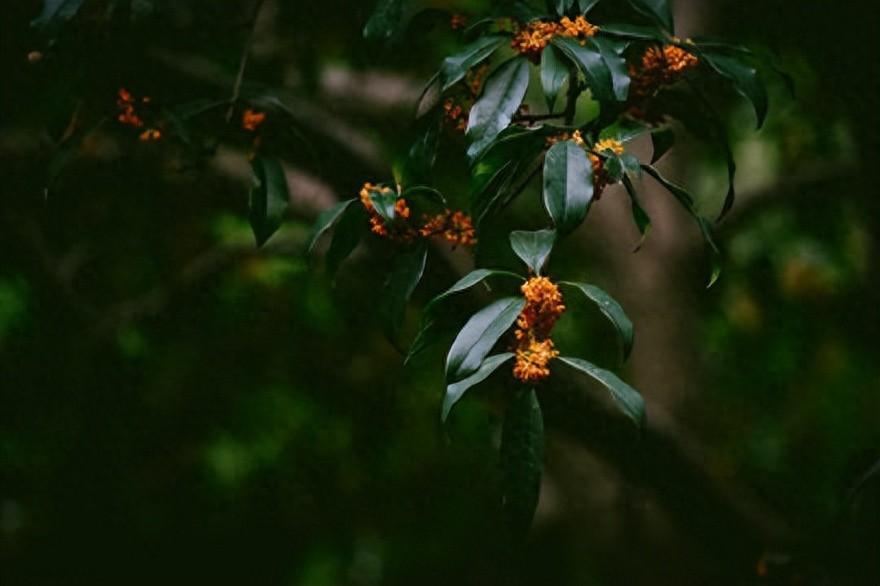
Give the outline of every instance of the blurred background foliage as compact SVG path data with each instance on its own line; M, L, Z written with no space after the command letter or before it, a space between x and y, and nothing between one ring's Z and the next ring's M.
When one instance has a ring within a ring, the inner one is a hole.
M477 13L484 1L436 2L389 48L360 39L372 2L268 0L256 20L250 61L232 124L224 120L236 73L250 33L252 3L238 0L87 1L75 20L40 32L28 26L43 4L37 0L5 4L0 33L0 58L6 78L0 91L0 172L3 178L0 266L0 581L5 585L146 583L375 584L880 584L880 487L868 472L880 456L880 366L877 355L880 227L875 171L877 162L876 8L791 0L679 0L675 5L681 35L718 35L765 52L796 79L795 98L770 74L773 106L766 128L756 135L747 103L724 104L740 166L738 207L718 228L724 253L722 281L706 293L700 236L659 191L648 195L655 228L640 253L619 192L607 193L580 234L556 253L551 271L567 276L588 275L620 298L637 325L636 353L626 375L648 398L650 428L639 441L595 395L571 392L564 374L544 391L564 398L549 409L547 475L535 527L525 549L511 552L499 537L496 454L499 426L492 385L473 394L445 431L439 424L442 351L438 346L408 366L382 335L374 309L384 272L381 244L362 245L336 278L304 251L310 225L319 210L356 194L362 182L388 180L392 163L411 142L413 109L421 88L455 41L442 10ZM246 105L269 112L259 148L284 160L293 204L289 220L263 251L256 251L246 220L252 138L236 122ZM718 209L725 179L723 162L696 142L682 141L663 167L698 193L703 210ZM573 307L580 319L560 322L560 343L615 366L614 334L587 308ZM148 143L114 120L120 87L154 100L149 115L166 125L163 140ZM432 257L407 325L412 332L419 307L472 262L462 251L441 250ZM449 134L436 181L452 200L466 206L468 174L459 138ZM511 209L506 226L535 227L536 198ZM453 324L479 303L479 291L448 310Z

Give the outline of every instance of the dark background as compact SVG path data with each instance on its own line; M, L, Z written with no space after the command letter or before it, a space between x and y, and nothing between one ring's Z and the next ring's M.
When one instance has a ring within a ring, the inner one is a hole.
M880 368L876 340L880 330L880 199L877 187L877 14L872 5L814 0L679 0L675 5L680 35L717 35L764 52L796 79L796 96L769 70L772 110L766 127L756 134L748 104L734 100L722 104L740 166L740 201L717 231L724 251L722 280L706 292L707 265L696 229L663 191L644 185L655 228L638 254L623 194L609 190L584 226L553 258L552 273L597 282L618 297L637 324L636 350L623 375L647 397L649 426L641 440L600 397L559 373L543 391L548 431L545 482L530 542L511 553L498 532L495 452L500 422L492 383L471 394L445 431L439 424L443 346L407 365L383 336L375 311L387 250L365 245L343 266L336 282L303 251L316 213L355 194L363 182L389 180L391 164L412 138L412 111L422 86L455 43L444 18L418 17L406 37L390 48L360 39L371 2L268 0L257 21L242 103L277 95L285 108L269 108L262 148L285 161L292 197L291 219L263 251L256 251L246 219L251 136L224 120L225 107L216 107L150 144L114 121L118 87L154 98L156 120L228 98L249 31L249 1L126 2L94 1L63 29L44 35L28 27L41 2L4 2L0 33L0 206L0 581L4 586L66 584L356 584L880 584L880 479L864 476L880 458ZM683 139L661 168L691 187L705 213L717 211L724 188L723 163L699 142ZM576 319L560 323L560 344L607 367L615 367L614 333L589 308L572 307ZM423 303L469 267L468 254L443 250L432 256L407 325L410 333ZM436 177L445 194L465 206L468 175L460 138L450 136ZM511 212L507 226L538 227L537 191ZM460 299L451 314L463 317L484 301L479 294ZM481 1L434 4L435 8L477 12Z

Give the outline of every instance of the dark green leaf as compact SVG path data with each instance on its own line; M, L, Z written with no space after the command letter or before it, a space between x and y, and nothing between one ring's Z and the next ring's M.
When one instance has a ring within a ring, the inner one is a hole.
M374 209L385 222L394 222L396 213L395 207L398 197L397 193L392 190L373 189L369 196Z
M672 129L666 128L668 129L662 129L652 132L653 152L651 162L653 164L657 162L661 158L671 149L675 141L675 135Z
M289 203L289 194L285 174L282 166L276 159L261 157L257 157L252 161L253 181L253 186L250 192L250 205L249 220L259 248L280 228Z
M611 372L600 368L587 361L578 358L566 357L559 357L560 361L588 375L608 390L617 406L640 427L644 425L645 415L645 405L642 396L634 389L621 380L618 376Z
M514 357L514 353L505 353L486 358L476 372L459 382L448 385L443 401L441 413L441 420L445 422L454 406L463 396L466 391L485 380L495 372L500 366Z
M438 323L434 316L436 310L444 300L458 293L466 290L482 282L489 277L500 276L524 281L523 277L512 272L488 269L477 269L464 277L447 290L430 301L424 309L419 331L405 359L405 364L430 346L447 328L438 327Z
M483 62L493 54L508 38L501 35L491 35L481 37L465 47L460 53L446 58L441 65L440 76L442 87L444 92L465 77L469 70Z
M380 304L380 310L387 333L392 341L396 340L404 319L406 306L415 289L423 276L427 257L427 247L422 243L413 249L396 254L392 261L390 273L382 294Z
M529 82L529 61L523 57L516 57L503 64L488 77L482 96L474 105L470 112L467 134L472 141L467 154L473 159L486 149L492 142L510 123L514 115L523 101Z
M379 0L377 5L372 15L364 27L363 34L365 38L373 40L388 40L400 33L404 24L404 19L403 0Z
M666 179L657 169L650 165L642 165L643 170L657 181L668 191L669 191L697 222L703 236L706 242L716 254L718 252L718 248L715 243L711 231L711 227L708 221L700 215L695 206L693 197L682 187Z
M526 301L520 297L511 297L499 300L475 314L464 326L454 341L447 357L446 368L446 382L456 382L462 380L475 372L498 340L514 324Z
M569 9L574 5L574 0L554 0L555 8L557 15L564 16Z
M748 99L753 106L756 116L758 129L762 127L768 111L768 99L765 86L759 75L757 69L744 62L739 58L717 52L701 51L697 53L706 60L713 69L723 76L731 80L738 92Z
M510 241L512 249L534 274L540 275L552 251L556 237L556 230L541 230L532 232L526 231L515 231L510 233Z
M597 46L589 39L584 47L575 39L563 37L557 37L551 42L557 47L576 64L585 75L586 81L594 99L601 102L607 102L615 99L612 76Z
M548 110L553 113L556 103L557 97L562 87L569 78L569 66L563 60L558 53L558 49L552 46L548 46L542 53L541 70L541 80L542 86L547 103Z
M560 284L576 288L597 305L602 313L611 321L618 333L622 343L624 360L630 356L634 341L634 326L619 303L601 288L589 284L574 282L563 282Z
M560 233L568 234L578 227L585 219L594 194L593 173L592 166L583 148L570 140L554 144L546 155L543 176L544 188L543 195L544 205Z
M582 14L588 13L600 0L578 0L578 7Z
M619 50L619 42L610 39L606 37L596 37L590 40L598 48L604 62L611 76L612 82L613 93L616 99L622 102L627 100L631 82L625 58L622 55L622 50Z
M639 250L643 244L651 228L651 220L647 213L640 204L637 192L631 180L628 176L623 176L623 182L631 201L633 219L640 233L641 238L635 250Z
M322 235L328 231L339 219L350 205L360 202L358 199L351 199L346 201L338 203L321 213L315 222L307 250L307 254L311 254Z
M650 131L650 127L641 122L627 118L624 118L602 130L599 136L600 139L615 139L622 143L627 143L644 134Z
M326 257L327 270L330 274L334 274L342 262L351 254L367 231L368 221L367 213L362 205L354 205L346 207L336 225Z
M421 129L417 139L410 147L401 180L402 184L408 186L427 181L436 160L440 137L443 127L443 118L441 112L437 111L434 115L425 117L421 125Z
M31 26L37 28L46 28L50 26L56 25L63 21L72 19L77 13L85 0L44 0L41 14L31 22Z
M520 540L526 535L531 525L539 499L544 455L544 439L543 418L536 392L532 389L517 389L511 398L506 410L502 435L500 455L503 477L503 491L502 506L507 521L515 539Z
M661 24L668 32L674 32L674 26L672 14L668 0L629 0L631 5L639 12Z
M464 291L482 282L489 277L497 276L501 276L520 280L524 280L523 277L512 272L490 269L476 269L461 279L445 291L432 299L425 308L425 313L427 314L434 310L438 304L451 296Z
M600 34L604 34L626 39L645 41L665 41L665 37L657 28L636 25L624 24L603 24L600 29Z

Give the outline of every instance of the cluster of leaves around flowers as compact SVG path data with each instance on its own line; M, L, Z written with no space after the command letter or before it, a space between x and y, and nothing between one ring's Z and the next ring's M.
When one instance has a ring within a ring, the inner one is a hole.
M556 361L583 373L608 390L619 408L639 425L644 419L644 403L639 393L610 372L580 358L560 356L550 337L553 325L565 310L560 287L542 274L556 241L578 228L607 185L622 183L632 205L632 216L644 239L651 225L633 181L645 174L661 184L697 222L714 262L710 285L718 275L711 221L701 215L687 190L663 177L653 165L675 144L671 121L718 145L728 161L729 185L722 216L733 206L735 166L723 126L700 83L713 77L751 101L760 129L767 112L767 97L754 56L745 48L712 41L677 38L667 0L629 0L633 23L590 21L598 0L556 0L540 10L523 1L476 20L453 14L450 25L461 35L462 50L446 58L426 90L419 108L424 130L394 186L374 193L371 206L390 230L408 220L395 212L403 202L422 197L446 204L441 195L427 186L407 183L433 164L443 128L465 132L472 177L470 204L475 241L483 223L517 198L537 171L542 171L544 207L553 226L536 232L512 231L509 242L527 269L526 276L480 267L435 298L425 310L421 329L411 348L407 360L430 344L443 301L490 278L521 279L523 296L501 298L472 316L456 336L446 359L447 389L441 412L444 420L466 391L489 377L504 364L514 361L512 390L506 410L501 455L511 490L502 499L516 525L528 527L537 501L543 454L543 425L536 386L550 375L548 364ZM421 279L427 248L409 241L402 247L389 277L389 297L404 304ZM633 344L633 325L618 302L593 284L561 282L563 287L594 302L619 332L626 358ZM313 243L338 222L329 252L335 262L353 246L346 230L364 209L351 199L326 212L317 222ZM364 31L368 37L393 38L402 24L405 8L399 0L383 0ZM532 114L524 104L533 65L538 65L547 114ZM571 127L579 98L588 96L599 105L598 114L583 126ZM643 162L626 150L630 140L649 134L655 148L650 162ZM505 352L492 354L511 329L515 329ZM567 102L561 112L556 110L560 93L567 86ZM508 53L487 75L492 57Z
M424 274L430 241L437 240L469 248L478 244L482 224L512 203L540 172L549 228L533 232L510 231L510 245L526 268L525 275L480 266L433 299L425 309L420 330L411 346L407 362L438 338L439 309L447 299L492 278L520 280L522 296L502 298L474 314L457 334L446 359L447 388L441 411L444 421L465 393L513 360L501 450L508 488L502 502L516 527L528 528L537 502L543 459L543 420L536 390L550 375L550 364L561 363L584 374L606 389L625 415L641 426L645 408L640 394L612 373L578 357L560 356L551 337L553 326L566 310L561 288L594 302L620 334L625 359L633 345L633 326L620 304L593 284L551 281L543 272L556 242L579 228L608 185L622 184L631 202L633 218L644 239L652 224L640 201L634 180L646 174L665 187L699 225L713 259L718 252L711 236L711 222L700 215L688 190L665 179L653 165L675 144L671 121L677 121L698 137L714 142L727 157L729 185L722 215L733 205L735 167L723 125L701 87L706 78L719 80L751 101L760 127L767 112L767 97L753 54L743 47L716 42L676 38L668 0L628 0L613 7L627 16L622 22L602 18L602 0L551 0L539 8L527 1L498 3L494 12L478 17L447 15L463 46L444 60L419 103L418 136L392 182L364 185L360 194L327 210L319 216L309 248L310 254L324 234L333 231L326 258L332 271L349 256L364 236L389 240L395 251L381 300L389 338L398 338L406 306ZM247 110L241 114L241 129L254 134L252 164L255 183L250 194L250 221L260 247L280 228L289 203L288 187L280 161L264 154L258 131L267 118L264 112ZM468 213L454 209L428 181L444 131L464 132L472 180ZM165 122L152 115L151 99L119 90L117 122L133 128L145 143L162 139ZM404 0L381 0L364 30L366 38L390 40L399 36L412 12ZM82 2L47 1L36 27L72 18ZM548 106L545 114L532 114L524 104L533 66L540 67L540 84ZM655 148L650 162L643 162L627 151L628 142L649 134ZM598 114L583 125L572 124L581 97L599 103ZM556 110L561 92L567 87L564 109ZM216 101L197 111L224 104Z

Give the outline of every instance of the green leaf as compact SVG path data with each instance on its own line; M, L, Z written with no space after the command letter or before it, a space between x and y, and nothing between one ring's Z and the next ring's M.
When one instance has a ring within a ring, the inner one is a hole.
M502 507L511 531L516 539L524 538L530 528L539 499L544 455L544 440L543 417L535 389L517 389L511 398L506 410L501 442L500 457L503 476L503 488Z
M46 28L71 19L75 16L83 4L85 0L44 0L41 14L31 22L31 26L35 28Z
M586 45L582 46L576 39L562 37L557 37L551 42L557 47L576 64L585 75L586 81L594 99L601 102L609 102L615 99L612 76L603 58L597 45L588 38Z
M443 127L443 114L438 110L432 115L424 118L418 137L410 147L404 167L401 183L407 186L428 181L436 160L440 137Z
M635 10L659 23L669 32L674 32L674 26L672 12L670 8L668 0L628 0Z
M525 57L516 57L503 64L488 77L482 96L474 105L470 112L467 134L472 142L468 150L468 155L473 159L486 149L500 132L507 128L524 99L529 82L529 63Z
M427 248L423 242L413 249L396 254L392 261L390 274L384 288L380 303L380 310L387 333L392 341L396 340L403 323L407 303L421 280L424 273L427 256Z
M562 282L561 285L572 287L582 292L589 300L593 301L613 325L619 334L622 345L624 359L628 358L633 347L635 331L631 321L619 303L601 288L589 284L576 282Z
M628 176L624 175L623 179L623 183L629 196L631 201L632 213L634 221L640 233L641 238L635 249L636 251L640 249L644 242L651 228L651 220L647 213L643 208L640 203L636 189L631 180Z
M559 92L569 77L569 68L558 53L558 49L552 46L548 46L542 53L541 60L541 80L542 86L547 103L548 111L553 112Z
M651 136L652 139L653 149L651 164L655 163L665 155L674 145L675 139L675 135L672 129L667 128L654 131Z
M512 249L534 274L540 275L552 251L556 238L556 231L547 229L533 232L523 231L513 231L510 235L510 241Z
M546 155L543 176L543 199L545 207L560 233L568 234L578 227L585 219L594 194L593 173L592 166L583 148L571 141L564 141L553 145Z
M574 5L574 0L555 0L554 3L556 12L558 16L565 16L566 12Z
M627 100L631 83L628 69L625 58L622 55L622 50L618 41L614 41L606 37L596 37L590 40L598 49L607 69L610 73L612 81L612 87L614 96L617 100L622 102Z
M600 0L578 0L578 7L582 14L588 13Z
M467 322L457 336L447 356L446 369L446 378L448 382L456 382L462 380L475 372L498 340L513 324L525 305L525 300L520 297L510 297L499 300L478 312Z
M515 356L513 353L505 353L486 358L480 366L478 370L468 377L461 381L447 386L442 406L441 415L441 420L445 423L452 409L455 405L463 396L466 391L485 380L490 376L502 365Z
M375 189L371 191L369 196L375 210L384 221L389 223L395 221L396 212L395 207L398 197L397 192L380 189Z
M609 35L615 37L633 40L644 41L665 41L665 37L662 32L652 27L627 24L620 24L605 24L601 26L599 31L600 35Z
M368 223L368 217L366 211L362 205L353 205L345 208L340 219L337 221L326 257L327 270L330 274L334 274L343 261L351 254L367 231Z
M425 314L429 313L433 310L444 300L456 294L464 291L482 282L489 277L500 276L517 279L523 281L523 277L513 272L490 269L476 269L461 279L445 291L432 299L425 308Z
M622 143L627 143L651 131L650 127L639 121L627 118L623 118L617 122L607 127L600 132L599 139L614 139Z
M768 107L768 98L765 86L759 75L758 70L744 62L739 58L717 52L701 50L697 54L704 58L714 70L731 81L738 92L749 100L754 109L757 121L757 128L761 128L766 118Z
M314 225L307 250L307 254L311 254L322 235L326 233L339 219L344 213L349 206L355 203L360 203L357 198L338 203L321 213L318 217Z
M403 0L379 0L379 1L373 13L363 29L363 34L364 38L372 40L388 40L400 33L404 24L404 19Z
M459 53L446 58L441 65L440 76L444 92L465 77L468 71L487 59L509 38L501 35L488 35L479 38L468 45Z
M643 170L663 186L668 191L674 196L677 200L697 222L706 243L715 253L719 252L718 248L714 241L711 231L711 226L707 220L700 215L695 206L693 197L682 187L666 179L657 169L650 165L642 165Z
M568 357L559 357L560 361L591 377L609 391L616 405L621 409L623 413L635 422L640 427L644 425L645 415L645 407L644 400L639 392L621 380L618 376L611 372L600 368L587 361L578 358Z
M280 228L286 211L289 206L289 193L284 170L280 163L275 159L259 156L252 161L253 181L253 186L250 192L250 206L249 219L258 247L262 247L271 236Z

